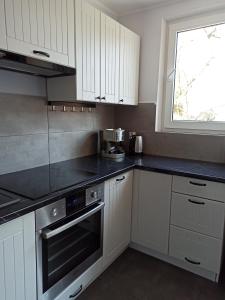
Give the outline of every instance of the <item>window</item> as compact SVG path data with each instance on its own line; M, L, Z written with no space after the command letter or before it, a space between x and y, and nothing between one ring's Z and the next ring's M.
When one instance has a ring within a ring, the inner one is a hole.
M161 114L162 112L162 129L166 131L192 132L210 134L225 134L225 14L215 14L217 15L195 18L167 24L167 41L166 39L167 52L165 56L164 81L162 85L163 90L161 102L163 100Z

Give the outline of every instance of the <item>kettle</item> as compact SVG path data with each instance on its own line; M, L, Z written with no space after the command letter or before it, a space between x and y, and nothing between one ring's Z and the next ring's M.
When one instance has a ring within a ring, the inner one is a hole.
M137 137L136 132L129 132L129 153L130 155L141 154L143 153L143 140L142 136L138 136Z
M141 136L136 136L135 143L135 154L142 154L143 152L143 137Z

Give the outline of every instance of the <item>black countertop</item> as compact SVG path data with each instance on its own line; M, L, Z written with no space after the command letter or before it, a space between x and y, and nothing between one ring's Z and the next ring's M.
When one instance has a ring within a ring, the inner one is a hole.
M0 209L0 223L3 223L37 209L52 202L56 201L62 197L62 195L74 189L85 188L90 185L99 183L134 168L139 169L159 172L163 173L196 178L225 183L225 164L221 164L180 159L145 155L140 157L126 157L123 161L119 162L114 161L95 156L84 157L45 166L8 174L0 176L0 194L5 191L20 195L21 202Z

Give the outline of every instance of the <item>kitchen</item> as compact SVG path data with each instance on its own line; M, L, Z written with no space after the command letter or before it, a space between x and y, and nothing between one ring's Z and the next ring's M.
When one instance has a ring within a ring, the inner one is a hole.
M225 6L222 0L166 0L162 1L104 0L100 1L72 0L0 0L0 267L0 300L131 299L224 299L225 266L224 262L225 176L223 81L225 26Z

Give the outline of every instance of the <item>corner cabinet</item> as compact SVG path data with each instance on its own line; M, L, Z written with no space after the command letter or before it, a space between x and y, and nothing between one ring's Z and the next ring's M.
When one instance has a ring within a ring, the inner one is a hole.
M114 261L128 246L130 242L131 222L132 191L133 185L133 171L130 171L105 182L105 204L104 227L104 245L103 262L105 268Z
M168 255L169 243L170 206L171 200L172 176L164 174L146 171L135 170L134 185L134 195L132 217L132 242L133 242L149 249L151 249L163 254Z
M36 300L36 263L35 240L35 223L34 212L21 217L0 226L0 282L1 300Z
M68 66L75 67L74 44L74 0L69 0L65 1L61 0L46 0L42 1L32 0L0 0L0 47L9 51L36 58Z

